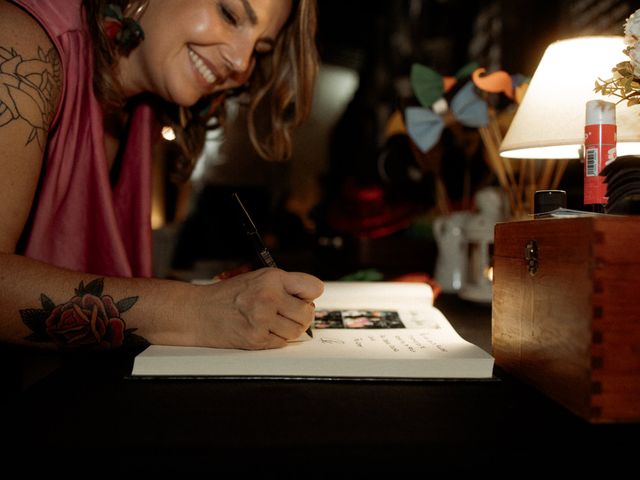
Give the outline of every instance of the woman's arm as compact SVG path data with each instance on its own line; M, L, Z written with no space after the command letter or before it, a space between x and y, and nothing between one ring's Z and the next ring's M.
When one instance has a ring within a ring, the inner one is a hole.
M129 335L135 334L154 344L187 345L250 349L276 348L284 346L287 340L300 337L313 321L314 309L312 301L323 292L322 282L310 275L267 268L241 275L207 286L192 285L184 282L154 279L105 278L65 270L17 255L0 253L0 341L52 348L71 348L81 346L111 348L120 346Z
M16 6L0 0L0 190L4 196L0 209L0 252L13 253L30 211L39 177L48 130L59 100L61 82L59 65L60 59L51 41L39 25L27 14Z
M151 343L243 348L250 349L279 347L302 334L313 319L313 300L322 293L322 283L310 275L265 269L239 276L211 286L196 286L180 282L146 279L104 278L54 267L16 254L16 246L30 212L40 173L48 129L58 103L61 86L59 59L50 39L32 18L16 6L0 0L0 190L4 194L0 207L0 341L48 347L72 348L79 346L106 348L117 347L134 332Z

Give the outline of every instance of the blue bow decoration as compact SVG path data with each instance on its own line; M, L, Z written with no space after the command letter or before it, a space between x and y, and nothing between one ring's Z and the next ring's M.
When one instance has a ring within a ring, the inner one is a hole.
M423 154L429 151L439 140L445 127L445 123L441 116L435 113L430 109L422 107L406 107L405 112L405 117L408 134ZM473 83L469 81L452 99L450 108L454 118L467 127L477 128L486 126L489 121L487 104L481 97L476 94Z

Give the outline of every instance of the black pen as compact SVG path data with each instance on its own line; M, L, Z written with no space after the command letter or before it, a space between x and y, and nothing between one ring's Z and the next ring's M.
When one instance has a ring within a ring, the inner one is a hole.
M264 244L252 219L236 192L234 192L233 195L237 208L238 218L244 231L261 263L265 267L277 268L277 265L270 252ZM313 334L311 328L307 328L306 333L313 339Z

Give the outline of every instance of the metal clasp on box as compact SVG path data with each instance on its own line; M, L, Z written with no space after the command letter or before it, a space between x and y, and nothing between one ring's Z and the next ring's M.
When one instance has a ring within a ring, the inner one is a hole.
M529 240L525 247L525 259L527 263L528 271L531 276L533 276L537 273L538 267L538 246L536 240Z

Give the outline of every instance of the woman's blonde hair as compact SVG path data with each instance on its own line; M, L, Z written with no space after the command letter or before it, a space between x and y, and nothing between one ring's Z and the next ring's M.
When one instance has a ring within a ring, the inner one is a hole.
M293 0L291 16L278 36L273 53L269 56L256 56L256 67L248 85L242 89L249 93L248 128L251 141L259 155L266 159L288 159L292 150L292 130L307 118L311 109L314 84L318 68L318 56L316 46L317 12L316 0ZM224 100L226 96L240 93L235 91L213 95L202 99L189 109L158 100L158 112L160 121L165 125L171 126L176 134L176 142L181 152L174 167L174 176L181 179L188 178L204 145L206 131L214 123L220 124L224 117ZM120 110L126 102L115 71L120 53L103 29L103 10L108 3L120 6L126 17L142 10L150 0L83 0L84 6L94 45L94 90L108 113ZM210 122L215 117L219 122Z

